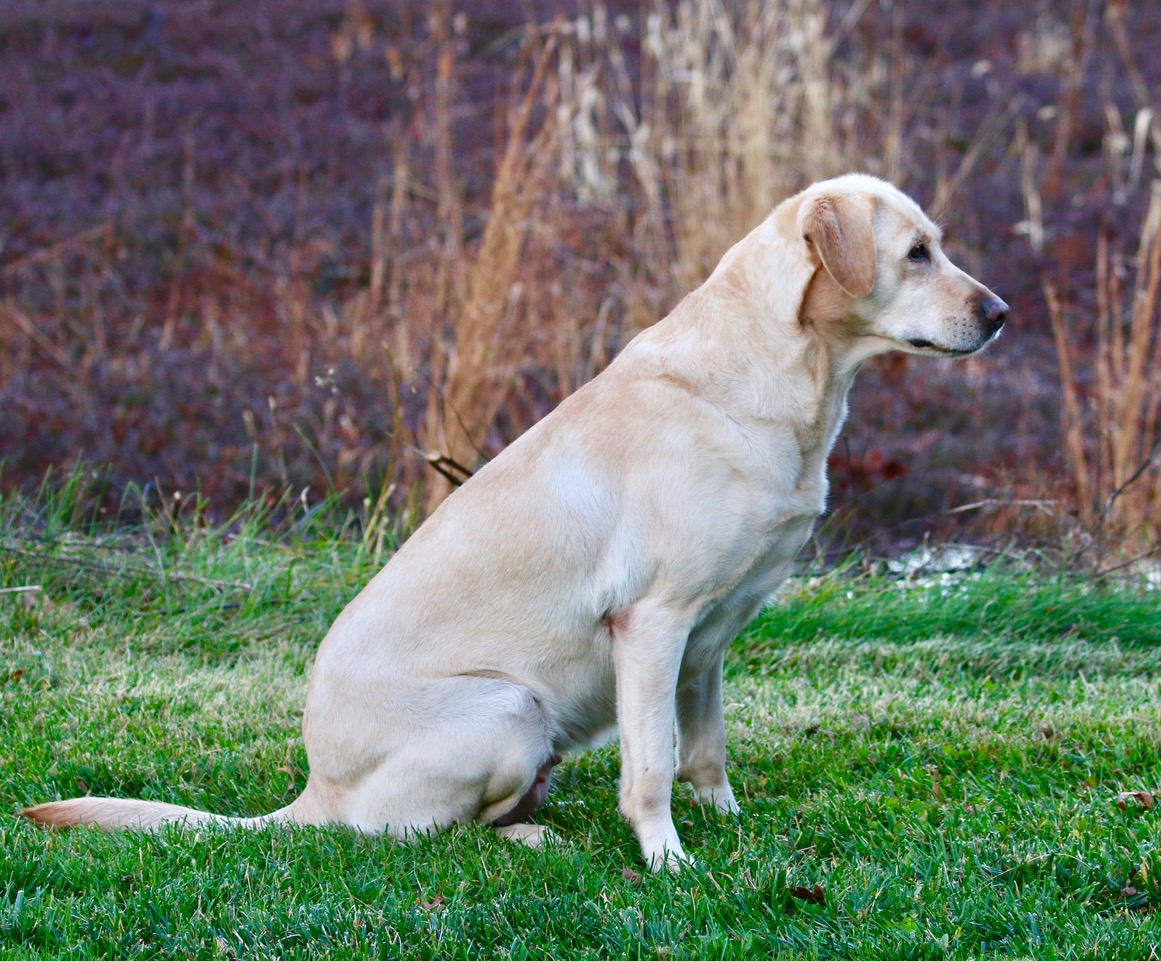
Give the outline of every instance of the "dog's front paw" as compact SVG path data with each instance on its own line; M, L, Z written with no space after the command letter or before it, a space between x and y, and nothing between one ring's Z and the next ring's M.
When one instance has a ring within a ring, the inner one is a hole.
M694 862L684 851L679 843L676 848L667 847L651 853L645 852L646 859L651 873L660 873L664 870L674 873L693 866Z
M657 824L643 830L639 826L637 832L641 845L642 853L651 872L658 873L664 870L675 872L693 863L684 851L671 820L667 825Z

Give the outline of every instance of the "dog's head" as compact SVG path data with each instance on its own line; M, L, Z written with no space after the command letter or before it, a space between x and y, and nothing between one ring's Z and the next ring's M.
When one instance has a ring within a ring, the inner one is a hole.
M897 348L912 353L950 357L971 355L981 350L997 336L1006 319L1008 306L986 287L952 264L940 247L941 231L910 198L885 182L871 176L855 174L816 184L793 199L797 206L796 227L816 268L807 287L799 314L801 322L816 325L831 337L859 341L866 355Z

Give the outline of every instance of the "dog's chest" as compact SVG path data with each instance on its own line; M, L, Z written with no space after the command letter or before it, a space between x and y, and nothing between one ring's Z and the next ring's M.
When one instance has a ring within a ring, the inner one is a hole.
M716 596L708 600L688 638L681 671L682 679L696 677L712 666L735 636L773 596L789 575L799 551L809 538L817 512L811 510L786 518L769 532L761 550L735 581L723 587Z
M829 399L823 425L815 444L799 448L792 484L785 473L773 480L767 492L763 520L754 531L754 548L748 559L706 604L688 639L681 672L683 678L693 678L711 667L727 645L773 596L791 573L796 557L811 535L816 518L825 510L828 485L826 466L829 452L845 418L845 394Z

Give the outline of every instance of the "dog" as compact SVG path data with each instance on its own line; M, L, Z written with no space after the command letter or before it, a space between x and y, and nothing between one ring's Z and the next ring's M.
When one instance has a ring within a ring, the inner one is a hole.
M228 818L166 803L91 797L42 804L22 812L41 825L150 829L164 823L333 824L402 837L475 820L532 845L545 839L547 829L526 822L547 796L552 768L564 754L619 731L621 758L619 802L653 871L687 863L670 811L674 777L689 784L698 802L731 814L739 811L727 774L722 692L723 655L729 643L784 581L825 505L827 456L847 413L847 394L857 370L870 357L893 350L942 358L977 354L997 336L1009 311L1003 300L951 263L940 247L941 232L911 199L877 177L852 174L816 184L779 204L760 225L728 251L709 278L664 319L636 336L603 372L563 402L448 497L339 616L321 644L313 668L302 727L311 771L303 792L291 805L259 818Z

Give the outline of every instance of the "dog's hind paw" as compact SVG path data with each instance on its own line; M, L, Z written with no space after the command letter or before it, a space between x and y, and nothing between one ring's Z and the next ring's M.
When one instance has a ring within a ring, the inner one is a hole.
M533 848L540 848L559 839L558 835L549 827L524 823L495 827L497 835L508 840L519 842Z

